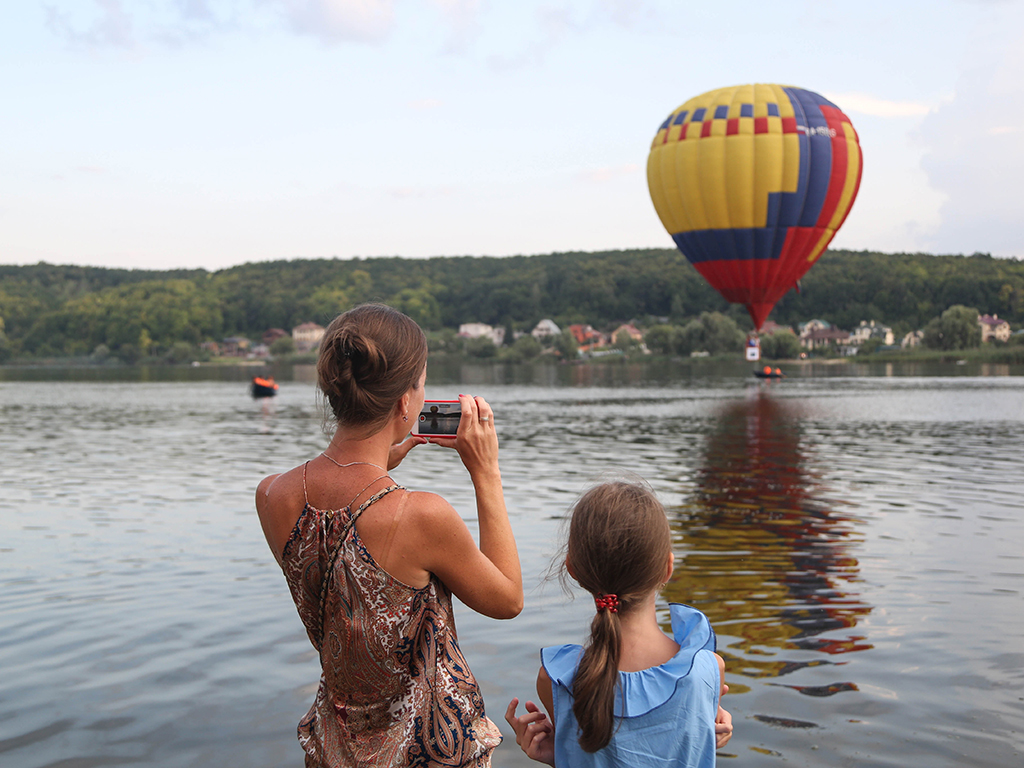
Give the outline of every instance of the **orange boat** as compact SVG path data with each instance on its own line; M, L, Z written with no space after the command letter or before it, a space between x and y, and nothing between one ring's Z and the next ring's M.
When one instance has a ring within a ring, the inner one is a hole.
M279 386L272 377L262 377L256 376L252 378L251 389L251 393L254 398L262 398L271 397L276 396Z

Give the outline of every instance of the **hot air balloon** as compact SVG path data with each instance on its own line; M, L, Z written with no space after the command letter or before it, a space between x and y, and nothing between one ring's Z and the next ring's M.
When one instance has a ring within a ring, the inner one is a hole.
M658 216L682 253L727 301L745 304L758 331L777 301L805 274L827 247L852 207L861 179L862 157L857 135L849 118L834 104L811 90L771 84L753 84L712 90L683 103L661 124L652 143L648 161L648 186Z

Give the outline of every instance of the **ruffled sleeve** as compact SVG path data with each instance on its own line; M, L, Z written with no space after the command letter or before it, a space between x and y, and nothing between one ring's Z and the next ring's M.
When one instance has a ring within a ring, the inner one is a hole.
M583 653L583 648L575 644L567 644L565 645L548 647L541 649L541 659L543 667L553 684L560 685L571 692L572 684L578 664Z

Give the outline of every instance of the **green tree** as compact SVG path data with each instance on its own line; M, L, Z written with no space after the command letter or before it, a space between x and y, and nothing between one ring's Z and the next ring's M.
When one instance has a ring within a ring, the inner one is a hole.
M704 312L697 318L692 320L680 329L676 337L675 346L676 352L683 355L705 350L712 355L741 350L745 342L745 335L739 328L733 319L719 312Z
M578 345L574 336L569 330L563 330L554 340L553 346L561 357L568 360L576 359L579 355Z
M703 312L700 316L700 321L704 329L704 336L705 348L713 354L717 354L742 350L745 343L745 335L731 317L718 312Z
M108 346L104 344L98 344L93 350L90 356L92 362L101 364L105 362L109 359L111 352Z
M191 361L194 357L194 348L188 343L183 341L179 341L173 343L165 355L164 358L166 362L174 364L182 364Z
M923 341L924 345L934 349L949 350L958 350L979 347L981 338L981 330L978 321L979 315L978 310L961 305L954 305L945 310L940 317L934 319L925 326Z
M5 324L2 316L0 316L0 365L6 362L12 357L12 346L5 332Z
M440 306L436 298L425 288L414 289L410 288L399 292L387 303L406 314L424 328L433 329L441 328L441 313Z
M295 352L295 346L294 339L290 336L283 336L274 340L269 347L270 354L276 357L288 355Z
M461 346L460 341L455 330L450 328L444 328L439 331L431 332L427 333L428 349L430 353L437 352L456 353L461 350Z
M620 330L615 336L613 343L613 347L624 352L629 352L640 348L640 342L636 340L625 330Z
M768 359L793 359L798 358L801 350L799 339L791 330L779 330L772 334L760 338L762 356Z
M679 333L679 329L675 326L664 324L658 324L649 328L645 334L644 340L649 349L654 352L661 354L671 354L676 351L677 337Z
M708 351L705 344L705 331L703 323L698 319L692 319L685 326L681 327L675 337L675 350L678 354L687 355L699 351Z
M884 341L879 338L869 338L862 343L858 352L859 355L867 355L875 353L879 347L884 346Z
M515 361L523 361L530 360L537 357L542 351L542 346L540 342L529 334L525 334L513 342L511 346L507 348L505 355L507 359Z
M466 339L464 348L467 355L479 358L489 358L497 355L498 349L492 340L489 337L483 336Z

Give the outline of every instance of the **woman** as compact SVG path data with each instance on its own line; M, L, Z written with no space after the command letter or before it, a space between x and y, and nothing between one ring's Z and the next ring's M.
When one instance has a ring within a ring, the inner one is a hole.
M423 406L427 348L423 331L406 315L383 305L367 304L338 316L323 335L317 367L318 383L336 419L336 431L326 450L301 466L263 479L256 492L256 506L267 541L282 569L311 642L319 651L323 676L313 705L298 727L308 766L487 766L501 735L485 715L479 688L458 647L451 605L451 593L477 612L495 618L513 618L522 610L523 594L519 559L503 499L492 410L483 399L460 395L462 414L456 438L432 438L430 442L456 449L475 485L481 544L477 546L459 514L439 495L402 489L387 475L423 438L407 437Z

